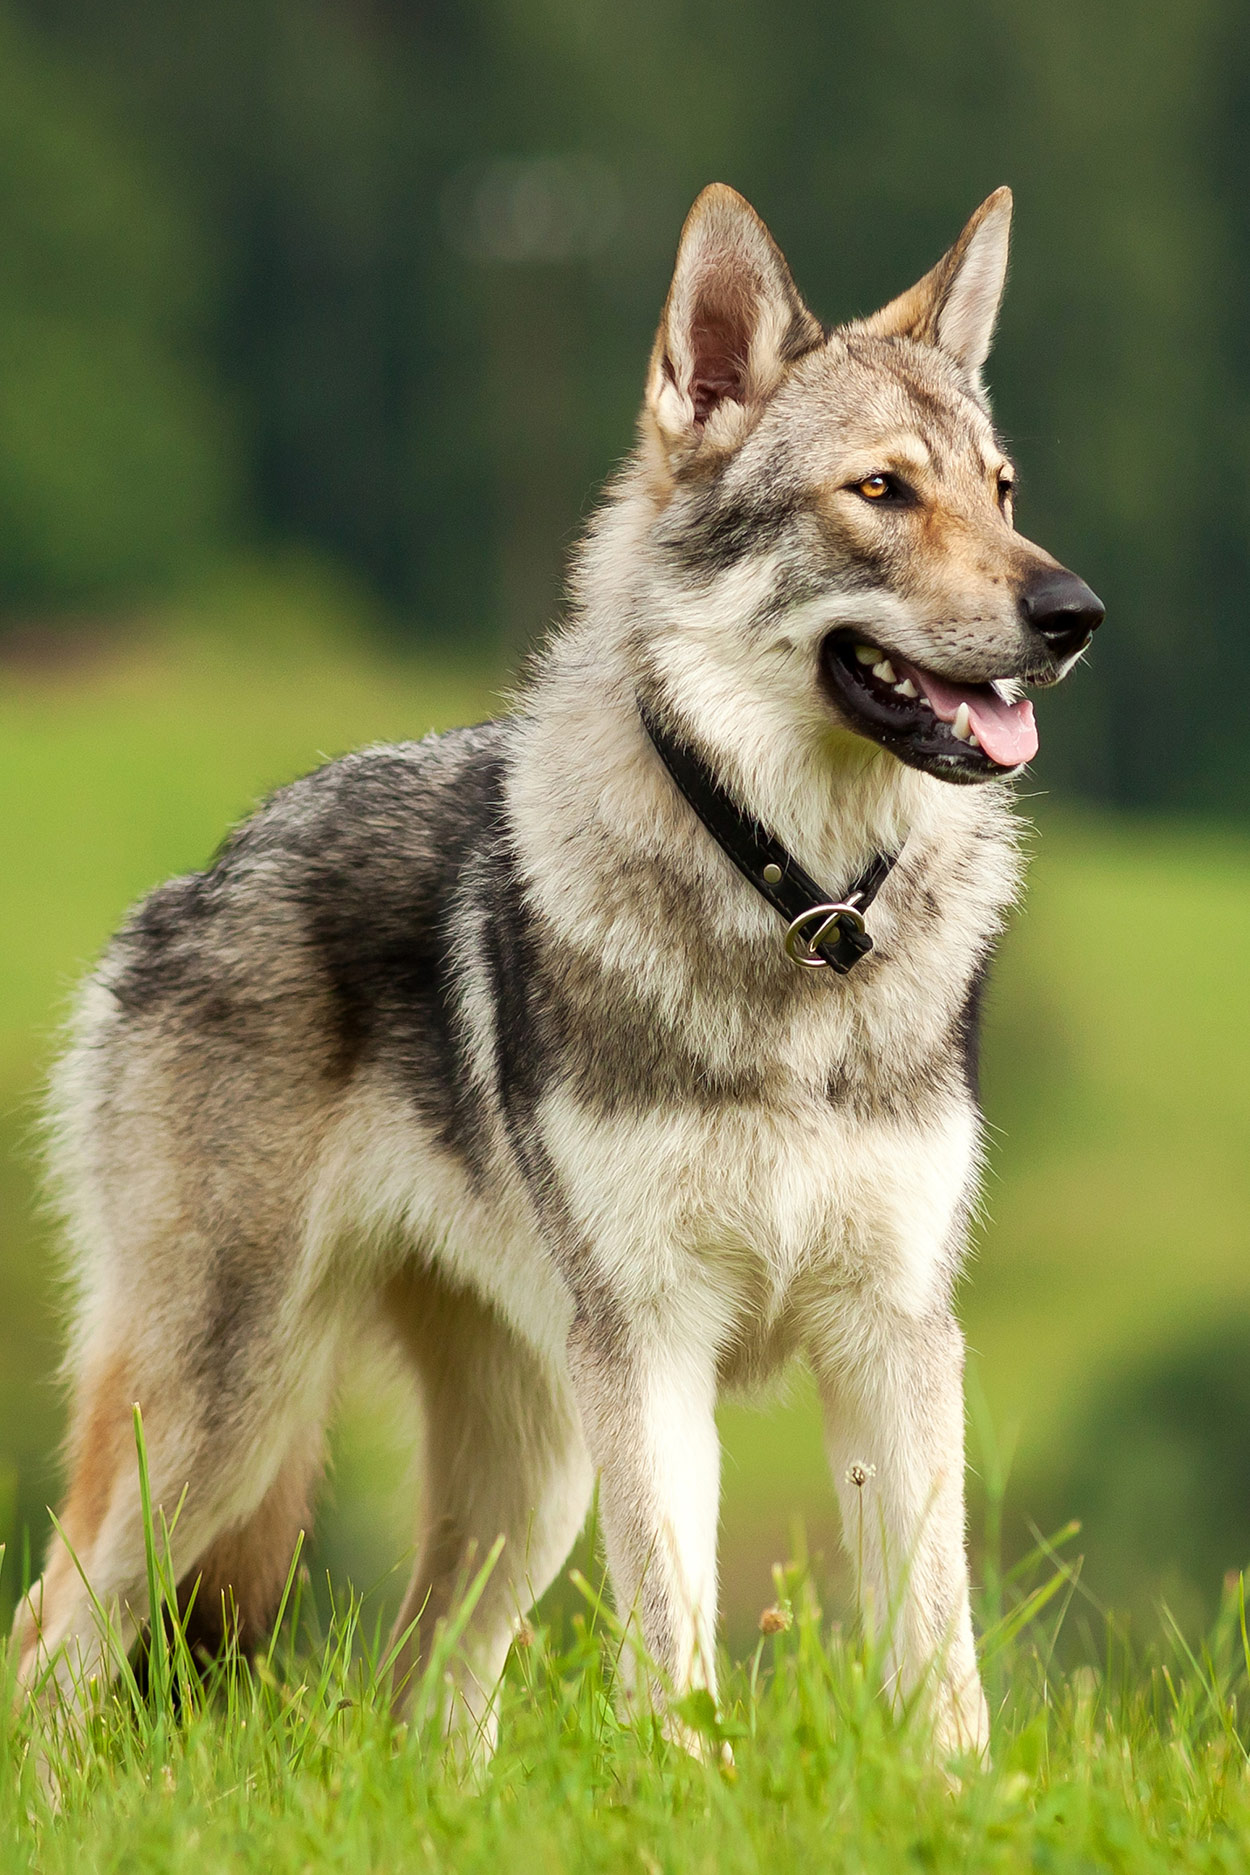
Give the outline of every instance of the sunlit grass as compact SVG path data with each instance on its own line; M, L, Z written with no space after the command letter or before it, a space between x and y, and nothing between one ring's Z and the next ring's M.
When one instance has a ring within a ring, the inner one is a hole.
M980 1614L982 1661L992 1702L993 1762L935 1762L920 1699L896 1710L881 1690L880 1664L871 1645L829 1623L801 1566L778 1570L757 1642L743 1660L723 1662L720 1707L696 1694L679 1709L703 1756L673 1746L657 1713L621 1699L622 1628L594 1585L579 1579L574 1616L526 1623L497 1693L499 1749L488 1763L463 1735L443 1736L444 1682L455 1656L457 1626L446 1632L402 1722L389 1714L390 1648L359 1600L340 1588L327 1626L318 1628L295 1558L274 1639L252 1662L227 1647L207 1667L193 1659L173 1604L166 1528L157 1512L148 1517L149 1606L158 1610L142 1674L119 1656L112 1690L94 1695L87 1724L65 1724L54 1699L9 1710L0 1728L0 1855L7 1870L264 1870L644 1871L971 1870L1237 1870L1250 1852L1250 1785L1246 1772L1250 1685L1243 1585L1230 1585L1206 1647L1136 1658L1110 1625L1103 1660L1066 1675L1055 1668L1055 1640L1079 1583L1061 1548L1046 1542L1013 1569L997 1568Z

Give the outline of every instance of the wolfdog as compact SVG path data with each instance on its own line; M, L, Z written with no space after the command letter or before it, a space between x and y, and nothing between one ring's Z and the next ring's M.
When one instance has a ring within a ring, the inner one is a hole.
M128 1643L139 1633L147 1590L131 1403L142 1405L154 1501L176 1519L173 1561L200 1622L253 1644L270 1622L318 1474L337 1378L370 1331L384 1329L408 1363L423 1411L425 1507L418 1564L398 1621L397 1698L414 1680L472 1562L505 1539L459 1653L449 1710L490 1742L495 1688L520 1615L550 1585L584 1522L596 1473L612 1594L658 1689L714 1688L720 1395L803 1356L816 1376L844 1523L857 1506L864 1603L895 1696L927 1703L939 1751L984 1749L988 1722L976 1667L963 1536L962 1342L950 1302L979 1171L976 1042L981 981L1018 873L1008 785L1038 747L1026 685L1053 685L1082 654L1104 611L1091 589L1013 529L1013 469L992 425L981 379L1006 274L1011 195L997 190L920 283L873 315L830 330L808 311L768 230L733 189L711 185L690 211L650 363L637 443L577 554L569 612L502 720L340 759L275 794L201 872L157 888L135 911L87 984L54 1086L52 1157L77 1269L68 1491L43 1573L18 1614L21 1680L75 1699L107 1668L93 1595Z

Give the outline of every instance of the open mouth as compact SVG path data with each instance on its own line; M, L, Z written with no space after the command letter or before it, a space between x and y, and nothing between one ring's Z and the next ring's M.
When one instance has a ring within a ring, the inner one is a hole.
M825 640L822 650L822 667L833 696L854 727L906 762L948 780L973 782L1012 773L1037 754L1038 738L1031 701L1010 699L1007 683L997 680L980 684L954 683L886 651L855 634L835 633Z

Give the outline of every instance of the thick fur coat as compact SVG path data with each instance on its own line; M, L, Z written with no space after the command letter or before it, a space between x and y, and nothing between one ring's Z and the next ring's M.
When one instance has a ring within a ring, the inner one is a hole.
M54 1164L77 1259L69 1487L62 1524L98 1598L131 1637L146 1604L131 1402L142 1404L155 1498L178 1518L176 1559L202 1620L265 1631L315 1484L338 1373L381 1317L410 1361L426 1429L423 1547L403 1614L402 1693L473 1560L506 1539L462 1650L456 1701L482 1735L516 1619L554 1577L584 1520L596 1471L613 1590L669 1688L714 1683L719 1393L806 1357L821 1388L834 1486L855 1498L868 1620L883 1632L893 1682L930 1698L940 1748L985 1746L963 1546L962 1341L950 1307L978 1172L977 1006L990 948L1018 881L1007 775L967 726L1032 722L1008 685L1062 675L1097 622L1097 600L1011 526L1011 471L979 385L1005 272L1009 197L1000 190L926 279L873 319L828 333L806 310L770 237L742 199L717 186L691 212L653 358L637 451L605 500L576 564L570 613L503 721L346 757L281 791L230 839L209 870L162 886L137 909L86 988L56 1086ZM793 964L778 914L736 871L675 788L639 718L640 697L834 896L880 851L901 855L867 918L875 949L848 977ZM79 1694L102 1646L81 1577L59 1538L19 1620L24 1679ZM941 713L950 685L965 686L973 716Z

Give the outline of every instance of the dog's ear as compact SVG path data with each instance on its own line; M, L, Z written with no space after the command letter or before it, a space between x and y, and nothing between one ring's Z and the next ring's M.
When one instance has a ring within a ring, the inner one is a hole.
M1006 278L1012 208L1011 190L1001 186L975 212L950 250L919 282L866 321L861 328L879 336L906 336L938 346L976 378L989 352Z
M724 184L711 184L700 193L683 228L673 277L652 354L645 406L669 451L728 450L743 440L779 383L787 365L822 340L823 329L800 299L785 261L765 225L742 197Z

